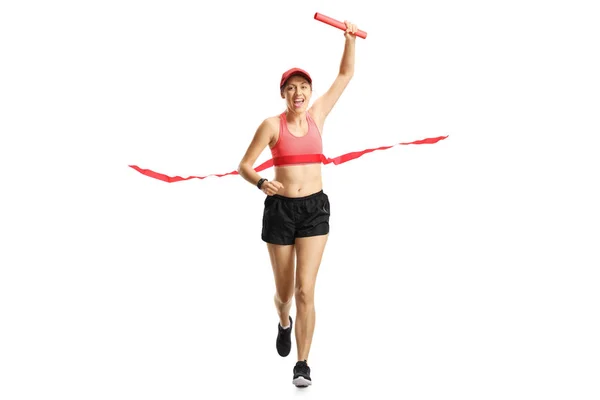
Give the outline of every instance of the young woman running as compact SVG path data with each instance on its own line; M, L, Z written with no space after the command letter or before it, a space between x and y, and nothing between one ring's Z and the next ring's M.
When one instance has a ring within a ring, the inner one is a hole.
M329 89L308 108L312 93L312 78L307 72L299 68L293 68L283 73L280 82L280 94L286 105L286 110L279 115L267 118L261 123L238 167L239 174L247 181L255 185L267 195L265 200L261 236L267 247L274 275L276 291L274 301L279 318L276 346L279 355L285 357L291 352L291 335L293 320L290 314L292 298L295 298L296 308L295 335L297 351L297 362L293 370L293 383L300 387L311 385L310 369L307 362L315 325L315 311L314 298L316 279L329 233L330 202L323 190L321 173L322 135L325 120L349 83L354 73L356 26L346 20L345 43L338 75ZM273 182L261 177L254 169L254 164L268 144L273 157L275 176Z

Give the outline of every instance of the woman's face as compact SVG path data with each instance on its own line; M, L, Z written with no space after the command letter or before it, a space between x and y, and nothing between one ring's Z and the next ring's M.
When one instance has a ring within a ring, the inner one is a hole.
M299 112L304 111L307 109L312 93L312 89L310 84L307 79L301 76L293 76L287 80L287 81L283 87L281 95L286 101L288 108L291 110Z

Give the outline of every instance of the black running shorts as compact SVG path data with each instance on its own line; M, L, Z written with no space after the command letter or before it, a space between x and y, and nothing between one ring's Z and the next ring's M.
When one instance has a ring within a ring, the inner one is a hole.
M313 194L307 196L295 198L285 197L277 194L267 197L264 202L264 206L262 233L262 240L268 243L287 245L294 244L296 238L329 234L330 203L327 195L322 190Z

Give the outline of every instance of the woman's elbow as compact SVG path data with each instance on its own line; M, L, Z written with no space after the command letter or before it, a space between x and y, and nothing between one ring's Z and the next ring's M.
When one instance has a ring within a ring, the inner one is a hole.
M244 175L248 169L248 165L247 163L242 161L238 166L237 171L241 176L245 176Z

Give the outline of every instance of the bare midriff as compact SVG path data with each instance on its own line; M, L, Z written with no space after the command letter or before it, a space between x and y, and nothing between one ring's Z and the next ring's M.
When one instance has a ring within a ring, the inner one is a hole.
M274 180L279 182L284 186L276 194L287 197L303 197L320 191L323 187L322 183L321 166L320 162L319 163L305 164L278 166L274 167L275 171L275 175Z

